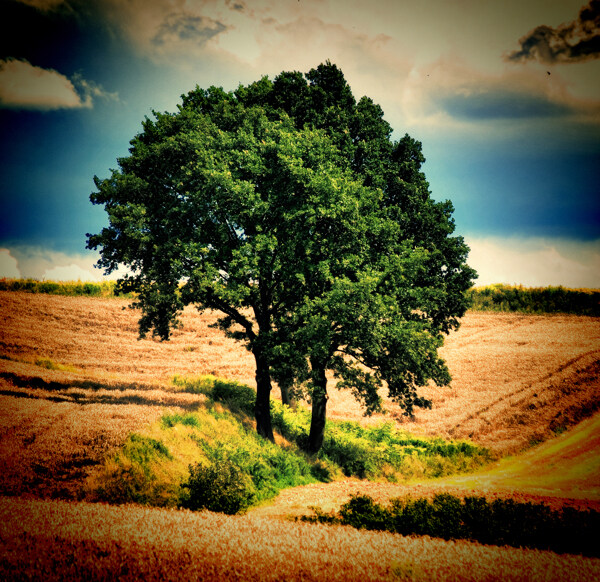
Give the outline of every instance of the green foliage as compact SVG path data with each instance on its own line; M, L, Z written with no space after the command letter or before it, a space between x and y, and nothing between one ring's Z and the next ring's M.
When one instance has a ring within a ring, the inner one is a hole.
M35 360L35 365L46 369L53 370L72 372L76 372L78 370L74 366L57 363L50 358L40 357Z
M489 451L466 441L447 441L437 438L419 438L397 429L390 422L365 428L353 421L328 421L323 446L314 460L322 463L312 469L314 476L320 480L331 480L340 469L344 475L370 479L434 478L452 474L471 471L482 466L491 460ZM204 376L196 378L175 378L173 382L187 391L204 394L233 411L252 416L255 392L250 387L234 382ZM276 401L271 401L271 415L274 429L286 439L305 449L311 422L311 412L300 405L293 409Z
M269 402L272 376L280 383L306 386L315 410L306 448L314 452L321 446L325 409L322 405L328 369L372 412L381 406L377 390L386 381L391 395L410 414L414 406L429 405L416 391L431 380L443 385L451 380L445 363L437 354L443 335L456 327L467 306L465 295L475 272L466 265L468 249L461 237L453 235L452 204L433 201L421 167L424 160L420 143L406 135L396 142L379 106L365 96L357 102L341 71L328 61L305 74L284 71L272 81L266 77L230 93L216 87L190 90L175 113L158 113L144 120L141 132L131 140L129 155L118 160L119 167L103 180L96 177L91 202L105 206L110 226L88 237L88 249L100 249L99 265L109 273L126 264L131 272L119 282L119 289L136 292L135 307L141 308L140 336L151 333L167 340L185 304L214 309L223 314L217 325L229 336L246 343L257 361L257 391L254 409L258 433L273 440Z
M158 506L175 506L180 493L178 485L170 480L164 468L174 458L168 448L159 440L134 433L129 436L120 450L105 461L102 474L98 478L98 482L88 494L92 499L118 504L134 502L145 505Z
M218 434L214 435L207 432L202 425L198 426L192 437L209 465L232 464L245 475L249 477L252 484L253 499L258 502L271 498L284 488L313 482L311 463L294 447L283 448L262 438L247 428L228 412L213 411L208 412L217 422L216 426L222 427ZM181 424L193 426L192 418L197 418L196 413L180 417ZM177 420L171 415L162 421L175 426Z
M97 283L77 281L64 282L60 282L32 279L8 279L4 278L0 280L0 290L9 291L23 291L33 293L41 293L57 295L74 296L113 297L120 296L130 298L134 296L130 294L122 294L118 292L116 281L104 281Z
M325 442L318 455L307 456L300 448L307 436L310 423L310 412L299 405L296 411L278 402L272 402L273 425L289 443L277 445L261 437L250 428L254 390L236 382L206 376L197 378L175 377L172 382L179 388L208 396L205 405L194 412L164 414L146 435L132 434L118 452L108 458L88 489L89 498L115 503L133 502L161 506L205 507L215 511L242 511L251 505L270 499L283 489L317 481L330 481L344 474L363 478L396 480L403 477L428 477L462 471L481 465L490 458L485 450L465 442L445 442L440 439L420 439L395 429L390 423L365 429L354 422L329 422ZM215 485L207 491L207 482Z
M207 375L193 378L175 376L172 380L174 385L183 389L183 391L195 394L203 394L207 396L212 400L223 404L229 408L232 412L240 412L250 416L253 414L256 397L256 392L250 387L235 381L220 379L211 375Z
M208 376L194 379L174 378L174 384L195 393L203 393L209 397L206 407L193 412L164 414L151 431L152 436L131 435L119 452L106 460L105 465L91 486L90 498L117 503L130 501L155 505L198 507L208 499L213 500L206 507L215 508L221 503L219 511L231 511L237 502L240 511L253 503L259 503L276 495L283 488L306 484L331 475L335 471L322 461L309 459L293 445L281 447L264 439L248 428L252 409L254 391L249 387ZM220 491L200 493L205 481L215 478Z
M562 287L528 288L520 286L511 286L499 284L482 287L476 287L467 291L467 296L472 304L472 309L483 311L497 311L535 313L564 313L593 316L600 316L600 290L584 289L570 289Z
M193 510L206 509L210 511L228 514L237 514L249 508L255 500L255 493L252 481L239 467L227 459L221 459L206 466L200 463L190 467L190 478L184 485L185 492L181 502L182 507Z
M444 441L438 438L418 438L397 429L389 422L374 427L364 428L354 422L329 422L325 434L324 444L319 455L340 466L345 475L373 479L384 477L394 481L400 478L435 478L456 473L471 471L490 461L490 453L485 449L464 441Z
M348 525L361 529L389 531L403 535L425 535L447 539L468 539L487 544L532 548L599 557L600 551L596 541L600 528L600 513L596 511L579 511L573 508L554 510L543 504L519 503L509 499L496 499L490 503L483 497L471 496L463 499L446 493L435 495L432 500L424 499L401 498L393 499L387 508L377 503L369 496L360 495L354 496L336 512L324 513L318 509L314 509L314 515L302 518L303 520Z

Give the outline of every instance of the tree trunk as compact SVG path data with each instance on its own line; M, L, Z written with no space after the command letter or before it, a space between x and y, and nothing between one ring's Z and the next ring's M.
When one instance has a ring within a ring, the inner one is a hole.
M323 444L326 421L326 409L328 397L327 392L327 381L324 366L316 366L313 363L313 382L311 423L308 441L308 452L313 453L317 453Z
M271 382L268 362L259 348L253 350L256 362L256 373L257 395L255 405L255 416L258 434L274 443L274 438L271 419L270 402Z
M281 393L281 399L283 404L287 405L292 408L294 408L296 403L290 392L293 384L293 382L285 380L279 380L279 386Z

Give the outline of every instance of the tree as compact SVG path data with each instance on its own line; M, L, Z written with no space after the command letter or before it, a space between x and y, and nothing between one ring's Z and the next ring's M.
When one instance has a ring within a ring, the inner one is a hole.
M434 202L421 167L425 161L420 143L407 135L395 143L391 138L392 131L380 107L366 96L357 103L341 71L328 61L303 76L296 72L279 74L270 88L265 78L240 94L245 101L288 113L298 128L323 129L338 149L346 166L364 187L380 191L379 198L370 193L371 205L345 225L338 217L328 225L298 224L295 231L302 234L287 247L291 255L312 257L303 263L302 285L290 284L289 288L294 295L286 300L293 307L287 320L276 324L294 347L287 351L307 355L295 372L288 371L283 377L307 381L312 404L312 418L308 449L315 451L321 447L326 415L327 391L326 369L332 370L341 381L338 386L352 389L370 413L380 408L379 388L386 382L390 396L411 415L415 406L431 406L428 401L418 396L417 389L431 380L442 386L450 381L450 374L436 350L443 344L443 335L456 328L467 307L466 292L476 274L466 263L468 248L461 237L452 235L454 228L451 202ZM340 246L343 234L347 234L348 246Z
M140 336L151 332L166 340L186 303L222 312L218 324L226 334L244 342L255 358L257 391L255 413L258 433L273 440L270 413L271 377L284 388L297 384L308 388L313 410L309 449L316 452L322 443L326 414L327 390L326 370L332 370L372 412L380 406L378 390L385 381L391 395L410 413L415 405L428 405L415 390L431 379L441 384L449 382L448 370L437 354L443 334L456 327L466 308L465 294L475 273L465 264L468 249L460 237L453 237L452 205L433 201L420 166L424 162L420 144L407 136L395 143L381 109L365 96L357 104L340 70L329 62L305 74L283 72L271 82L267 77L229 93L215 87L197 88L184 96L176 114L158 113L143 122L143 131L132 140L128 156L118 160L119 166L106 180L94 179L98 191L91 195L92 203L105 205L110 224L97 235L88 235L88 248L101 248L100 266L110 273L123 263L132 271L120 281L120 288L139 293L135 306L141 309Z
M130 155L118 160L120 168L105 180L95 179L97 190L91 197L93 203L104 204L111 224L98 234L88 236L88 248L101 248L100 266L110 273L123 263L132 271L119 282L121 289L139 293L134 306L141 309L140 336L150 332L167 340L181 310L188 303L222 312L219 325L229 336L244 341L256 359L257 401L255 411L258 434L273 440L270 415L271 367L275 316L280 305L281 271L290 267L282 263L286 232L286 212L317 212L321 201L360 188L336 163L339 154L323 131L296 130L285 113L268 119L261 107L246 107L232 94L212 88L202 94L205 103L181 106L176 114L154 113L155 120L145 119L142 132L131 141Z

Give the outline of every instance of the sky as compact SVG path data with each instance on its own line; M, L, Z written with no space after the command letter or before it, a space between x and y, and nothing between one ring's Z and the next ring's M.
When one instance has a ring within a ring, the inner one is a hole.
M407 133L423 143L424 169L434 200L452 200L457 233L465 238L471 249L468 263L480 273L476 285L502 283L535 286L600 287L600 0L439 0L0 0L0 277L99 281L104 273L93 266L99 254L85 249L86 233L98 233L108 222L103 208L90 204L94 176L106 178L152 111L175 111L182 95L196 87L220 86L227 90L287 71L305 72L328 60L341 68L357 100L365 94L381 106L397 140Z

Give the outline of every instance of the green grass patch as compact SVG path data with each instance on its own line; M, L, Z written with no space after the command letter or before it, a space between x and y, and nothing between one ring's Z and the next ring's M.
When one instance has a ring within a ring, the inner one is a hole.
M434 478L473 471L493 460L488 450L465 441L446 441L442 439L416 437L405 431L399 430L390 422L367 428L354 421L330 421L326 425L324 443L316 458L322 462L324 480L333 478L336 471L340 471L346 476L376 480L381 479L392 481L421 478ZM175 377L172 382L183 391L205 395L214 402L220 403L243 419L253 418L255 391L251 388L236 382L220 380L211 375L194 378ZM306 443L310 427L310 411L300 405L294 410L278 401L271 401L271 413L274 430L302 449ZM326 467L333 469L332 475L327 475Z
M122 448L105 460L102 466L88 481L84 492L87 498L116 504L132 502L155 506L170 507L182 506L194 509L206 508L227 513L240 511L274 497L283 488L307 484L317 480L313 474L313 463L293 445L285 448L266 441L237 419L234 414L219 407L209 407L192 413L180 414L166 414L144 434L132 433Z
M272 415L275 431L283 437L276 445L256 434L252 424L255 394L251 387L209 376L195 378L174 377L173 384L175 389L207 396L203 405L195 413L168 413L142 434L132 434L121 449L107 459L102 466L88 481L85 494L89 498L115 503L133 502L151 505L215 510L233 514L271 499L283 489L318 481L327 482L345 475L370 479L395 481L407 478L437 477L477 468L489 460L488 451L469 443L417 438L396 429L389 423L366 429L355 422L328 422L323 449L315 456L303 452L310 424L310 411L300 406L294 410L276 401L272 402Z
M314 507L314 515L299 518L304 521L348 525L360 529L389 531L403 535L425 535L447 539L469 539L485 544L532 548L557 552L600 557L600 548L596 541L600 532L600 513L593 511L580 511L573 508L554 510L543 504L519 503L509 499L497 499L489 503L485 497L476 496L461 498L443 492L432 499L395 498L386 506L376 503L371 497L363 495L354 496L336 512L326 513Z
M49 370L53 370L71 372L78 372L77 368L71 365L62 364L54 362L51 358L41 357L36 359L34 363L35 365Z
M499 284L482 287L471 288L467 293L472 305L472 309L482 311L520 312L537 314L552 313L563 313L593 316L600 316L600 290L592 289L572 289L561 287L528 288L520 286L512 286Z

